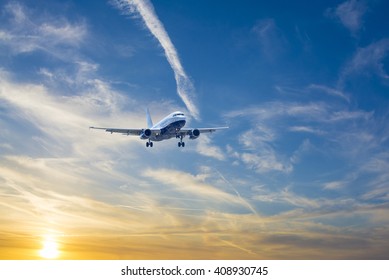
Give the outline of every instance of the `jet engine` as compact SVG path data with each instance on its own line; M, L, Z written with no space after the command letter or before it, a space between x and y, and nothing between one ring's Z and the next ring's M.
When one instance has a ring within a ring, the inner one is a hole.
M191 131L189 135L189 139L195 139L199 137L200 135L200 131L197 129L195 129Z
M144 129L140 135L140 138L143 139L148 139L151 135L151 130L149 129L145 129L145 131Z

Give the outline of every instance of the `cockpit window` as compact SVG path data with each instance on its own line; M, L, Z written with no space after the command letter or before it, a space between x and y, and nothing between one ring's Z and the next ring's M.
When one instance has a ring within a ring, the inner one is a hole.
M173 115L173 117L180 116L184 116L184 114L182 113L177 113Z

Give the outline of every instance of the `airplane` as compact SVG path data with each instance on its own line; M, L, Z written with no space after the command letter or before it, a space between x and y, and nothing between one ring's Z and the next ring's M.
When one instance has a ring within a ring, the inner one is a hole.
M211 133L217 131L217 130L228 129L228 127L199 128L184 128L186 121L186 117L183 112L177 111L170 114L154 125L153 124L150 114L148 109L146 109L147 128L117 128L95 127L90 127L90 129L97 129L104 130L111 133L119 133L125 135L139 136L143 140L148 140L146 143L146 147L153 147L153 141L161 141L166 140L172 138L179 138L178 147L185 147L185 142L183 142L183 137L188 136L191 141L199 137L201 133Z

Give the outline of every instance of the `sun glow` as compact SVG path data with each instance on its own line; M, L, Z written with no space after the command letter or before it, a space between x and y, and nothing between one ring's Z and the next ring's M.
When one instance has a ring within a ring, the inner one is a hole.
M43 242L43 248L39 251L39 255L43 258L48 259L53 259L58 257L59 255L58 245L56 241L52 238L50 237L46 237L46 238Z

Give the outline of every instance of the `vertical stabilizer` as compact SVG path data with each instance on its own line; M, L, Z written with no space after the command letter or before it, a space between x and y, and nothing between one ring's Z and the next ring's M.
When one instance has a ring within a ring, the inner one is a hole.
M150 129L153 125L152 119L151 118L150 113L148 108L146 108L146 117L148 129L149 127Z

